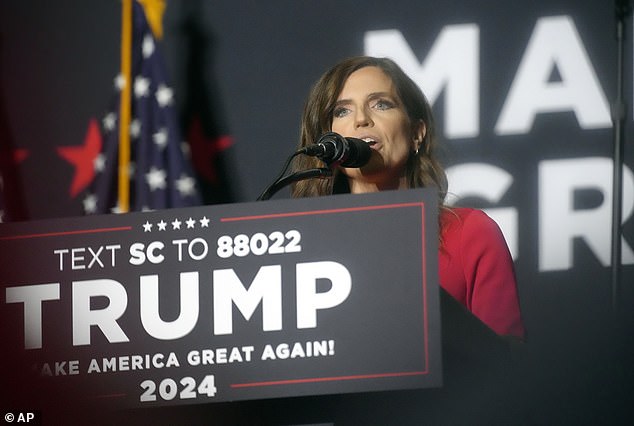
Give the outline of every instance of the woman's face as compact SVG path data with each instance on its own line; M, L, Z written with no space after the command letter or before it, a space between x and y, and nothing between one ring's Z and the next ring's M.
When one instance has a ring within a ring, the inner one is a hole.
M415 151L424 134L425 129L422 123L414 129L398 96L391 78L378 67L368 66L353 72L347 79L335 105L332 121L332 131L347 137L353 137L365 140L373 150L370 162L359 169L343 169L349 181L352 192L366 192L387 189L395 189L405 187L406 181L404 174L406 162L411 152Z

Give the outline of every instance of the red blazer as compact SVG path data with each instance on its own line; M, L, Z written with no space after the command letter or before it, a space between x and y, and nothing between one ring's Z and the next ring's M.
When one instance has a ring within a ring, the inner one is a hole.
M454 208L441 212L441 238L439 254L439 271L440 285L479 319L500 335L510 335L524 338L525 332L520 310L513 262L502 233L497 224L482 211L468 208Z

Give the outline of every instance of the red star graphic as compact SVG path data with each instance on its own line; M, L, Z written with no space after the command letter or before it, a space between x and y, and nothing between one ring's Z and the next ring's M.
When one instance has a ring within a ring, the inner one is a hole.
M2 170L4 175L14 171L16 166L24 161L30 154L29 150L21 148L14 148L6 146L0 146L0 170Z
M206 138L199 117L194 117L191 123L188 134L188 138L191 148L191 156L194 169L206 180L214 184L218 184L218 177L215 166L218 155L233 145L234 142L232 137L228 135L222 135L215 138Z
M8 167L11 165L14 166L19 164L25 160L30 154L29 150L21 148L14 148L16 149L8 148L5 153L3 149L0 153L0 162Z
M83 145L79 146L65 146L57 148L58 155L70 163L75 167L75 174L69 190L71 198L73 198L89 185L93 179L95 174L94 167L94 161L100 152L102 147L102 137L96 119L92 118L89 123Z
M13 152L13 161L16 165L24 161L29 155L29 151L26 149L14 149Z

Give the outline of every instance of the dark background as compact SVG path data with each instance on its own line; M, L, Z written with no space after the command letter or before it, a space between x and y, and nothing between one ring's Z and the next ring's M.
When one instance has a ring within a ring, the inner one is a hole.
M480 132L475 138L457 139L443 137L443 95L434 104L438 127L445 143L444 164L448 167L474 161L496 165L513 175L513 184L495 206L479 198L463 201L480 208L513 207L518 211L518 253L516 265L522 307L529 335L526 349L530 372L517 379L526 381L525 398L544 412L543 419L574 423L605 417L611 420L631 419L632 390L634 269L629 259L623 267L619 312L615 315L611 300L610 269L582 238L573 241L573 266L566 270L540 271L538 166L542 161L612 156L612 128L582 129L572 112L540 113L528 135L497 136L493 129L538 18L568 14L572 18L604 93L611 103L616 97L616 59L614 2L599 0L512 2L495 0L430 2L397 0L388 2L328 1L169 1L165 11L163 43L185 129L193 115L199 116L208 135L230 135L234 144L213 163L218 177L208 202L251 202L275 176L297 141L302 104L311 84L326 69L343 57L364 53L363 38L365 31L398 28L421 63L444 26L468 23L476 24L480 32ZM59 156L57 147L82 145L90 119L100 119L107 109L119 65L120 2L112 0L50 2L29 0L0 3L0 106L6 111L5 142L29 153L17 166L29 219L81 216L82 194L70 196L74 167ZM632 20L628 18L625 37L625 101L632 106ZM625 163L630 170L634 167L632 107L626 116ZM579 209L591 209L605 201L605 196L596 193L576 204ZM630 245L634 244L632 215L624 217L624 236ZM588 223L587 227L602 226L609 232L605 223Z

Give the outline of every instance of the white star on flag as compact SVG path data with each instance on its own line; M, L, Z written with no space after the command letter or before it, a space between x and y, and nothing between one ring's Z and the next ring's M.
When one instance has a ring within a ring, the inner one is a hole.
M115 77L114 82L115 88L119 91L123 90L123 89L125 86L126 80L124 75L120 74L119 74Z
M110 212L114 214L118 214L122 213L121 207L120 206L118 202L115 206L110 209Z
M90 214L95 212L97 207L97 197L93 194L88 194L83 201L83 206L85 211Z
M168 140L168 131L167 129L163 127L164 128L160 128L157 132L153 134L153 140L157 147L162 150L166 147Z
M106 115L103 119L103 125L105 130L110 131L114 130L114 129L116 125L116 116L115 114L111 112Z
M149 34L144 37L142 47L142 54L145 59L149 58L152 54L154 51L154 47L155 47L153 38Z
M146 180L149 186L150 191L154 191L158 189L165 189L166 183L166 174L164 170L160 170L153 166L150 170L146 175Z
M95 158L93 162L94 169L96 172L100 172L104 170L106 162L106 157L102 154L104 153L100 153Z
M175 183L176 187L180 194L184 196L189 195L194 193L195 187L195 180L191 177L185 175L181 175L181 176Z
M134 85L134 93L137 98L139 97L148 96L149 92L150 84L150 80L141 76L137 76L135 80Z
M171 105L173 98L173 93L172 89L163 84L160 84L156 92L156 99L159 105L159 106L163 107Z
M130 133L131 138L136 138L140 135L141 131L142 124L141 123L138 119L135 119L131 121L129 129Z

